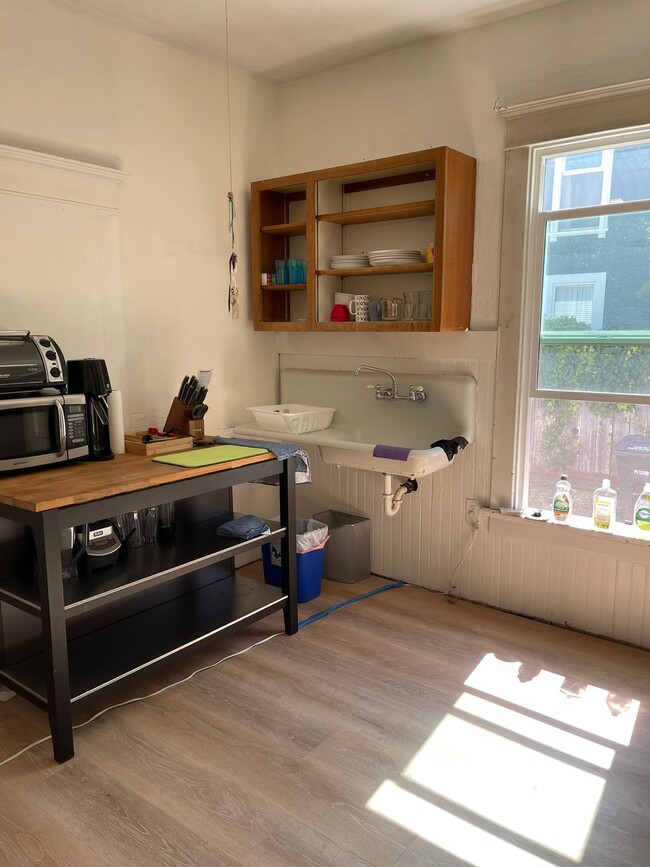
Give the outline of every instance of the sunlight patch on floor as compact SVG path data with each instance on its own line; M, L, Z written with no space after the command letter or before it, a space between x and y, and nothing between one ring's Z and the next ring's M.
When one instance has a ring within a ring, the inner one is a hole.
M453 708L471 719L448 713L403 770L401 780L384 780L365 806L437 847L477 867L537 867L557 862L557 855L579 863L584 855L617 751L613 747L595 741L589 735L617 744L629 746L641 703L630 696L596 687L581 680L544 670L535 664L503 659L488 652L464 683L466 687L482 694L463 691ZM551 863L529 850L528 846L554 853ZM449 802L449 811L431 801L431 797ZM476 823L450 810L461 810L476 817ZM536 745L564 755L551 756ZM593 771L577 765L575 761L593 766ZM543 721L524 712L529 711L544 717ZM517 707L505 707L490 697ZM505 838L515 834L520 844Z
M550 862L531 853L476 826L406 790L390 780L385 780L367 803L368 808L415 834L422 839L475 867L548 867Z
M468 693L463 693L455 704L454 708L516 734L606 770L610 769L615 755L615 750L578 735L563 730L552 725Z
M575 861L579 861L583 854L605 785L605 778L566 763L452 715L447 715L407 766L403 775L424 788L524 838Z
M588 684L571 681L561 675L530 666L525 663L503 661L491 653L486 655L465 682L465 686L506 701L589 733L622 745L629 745L639 709L639 702L628 696L622 696Z

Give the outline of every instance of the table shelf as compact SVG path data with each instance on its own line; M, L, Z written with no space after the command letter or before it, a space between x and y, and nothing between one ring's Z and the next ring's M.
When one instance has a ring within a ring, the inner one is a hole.
M267 522L272 530L272 534L247 541L218 536L216 528L230 518L227 514L220 519L215 519L180 528L173 539L126 550L117 565L91 572L80 571L79 575L63 579L64 609L67 618L96 609L110 602L117 601L199 569L231 558L266 543L283 537L287 531L274 522ZM42 615L36 578L24 576L10 581L0 581L0 600L36 616Z
M167 661L172 657L194 648L200 643L243 627L284 607L287 599L279 589L242 576L229 576L192 592L188 593L75 639L68 642L68 657L71 703L77 703L90 698L94 699L117 682ZM41 706L46 706L46 661L42 653L2 669L3 681Z

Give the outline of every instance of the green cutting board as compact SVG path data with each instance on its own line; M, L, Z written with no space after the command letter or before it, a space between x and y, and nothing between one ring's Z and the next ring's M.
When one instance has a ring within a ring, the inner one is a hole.
M192 451L175 453L163 455L152 458L153 461L188 468L198 468L215 464L243 459L249 457L268 453L268 449L229 445L214 445L216 446L196 448Z

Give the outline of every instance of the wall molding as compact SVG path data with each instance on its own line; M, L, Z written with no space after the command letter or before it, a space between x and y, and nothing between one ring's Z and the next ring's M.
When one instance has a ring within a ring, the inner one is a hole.
M53 155L0 144L0 192L17 195L42 198L105 209L116 210L118 206L117 197L119 187L130 175L124 171Z
M635 81L574 92L511 105L495 105L495 112L501 117L507 119L525 116L534 113L563 108L637 94L650 92L650 78Z

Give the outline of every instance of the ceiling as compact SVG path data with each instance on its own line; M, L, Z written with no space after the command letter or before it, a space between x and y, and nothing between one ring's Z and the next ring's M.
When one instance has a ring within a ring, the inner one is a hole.
M465 29L559 3L567 0L50 0L56 5L95 16L141 32L159 40L225 62L225 10L227 1L230 64L275 83L284 83L384 52L414 44L447 33Z

